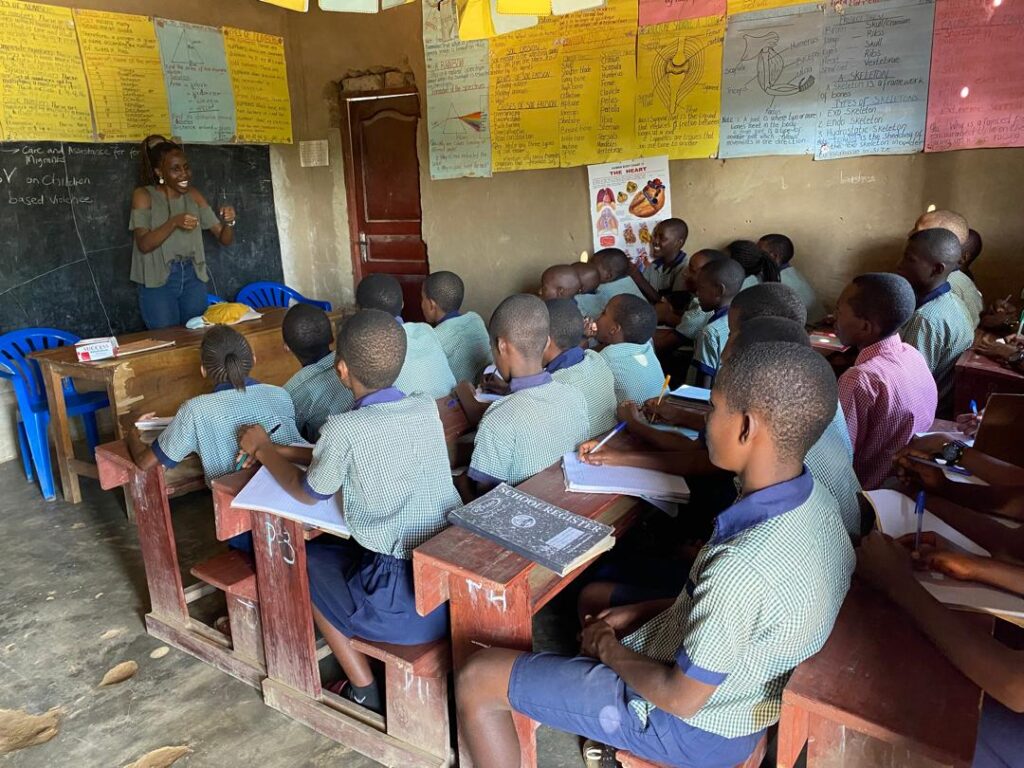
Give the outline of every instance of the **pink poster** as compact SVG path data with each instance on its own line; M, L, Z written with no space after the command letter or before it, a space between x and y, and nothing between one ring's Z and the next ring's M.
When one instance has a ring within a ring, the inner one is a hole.
M1024 146L1024 40L1024 4L1016 0L940 0L936 4L925 147L926 152L985 147L1009 147Z
M639 0L639 26L647 26L669 22L711 16L720 16L726 14L726 0Z

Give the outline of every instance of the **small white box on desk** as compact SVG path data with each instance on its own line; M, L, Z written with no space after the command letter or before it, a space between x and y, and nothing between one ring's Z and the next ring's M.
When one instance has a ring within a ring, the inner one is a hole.
M118 343L116 337L98 337L81 340L75 344L76 355L79 362L92 362L112 358L117 355Z

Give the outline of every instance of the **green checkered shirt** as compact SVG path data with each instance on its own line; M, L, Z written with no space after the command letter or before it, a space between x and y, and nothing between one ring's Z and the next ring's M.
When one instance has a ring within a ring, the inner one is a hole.
M676 327L676 332L682 336L692 341L696 339L701 330L706 326L714 312L706 312L701 309L699 302L696 298L693 298L688 308L683 314L679 323Z
M626 343L612 344L605 347L600 353L613 373L615 384L615 396L619 403L630 400L641 406L647 399L659 397L666 377L655 353L652 345L649 341L643 344Z
M684 272L689 259L688 255L683 253L677 263L669 267L665 268L657 263L652 263L648 268L644 270L643 275L652 288L662 295L672 292L685 290Z
M901 331L902 340L919 350L924 358L936 382L938 392L939 412L947 410L952 401L954 368L958 357L972 345L975 331L968 318L968 310L952 291L947 291L920 306Z
M595 320L599 317L607 303L607 299L595 293L577 294L574 298L578 308L583 316Z
M844 526L851 537L860 537L860 509L858 501L858 494L862 489L852 465L852 455L848 449L849 441L849 433L841 413L837 408L838 420L834 418L816 443L809 449L804 462L817 482L835 498Z
M447 514L462 503L452 481L443 428L435 401L424 395L411 395L397 401L366 405L329 418L316 445L306 479L309 488L320 496L332 495L340 489L343 493L344 516L355 540L369 550L405 559L410 558L413 549L446 527Z
M476 382L478 376L484 367L493 363L489 335L486 327L479 315L473 312L468 312L457 316L449 317L438 324L434 329L437 338L445 354L451 370L456 381Z
M394 386L406 394L421 393L429 395L435 399L449 395L456 386L456 382L444 351L433 328L426 323L414 322L405 322L403 327L407 335L407 349L405 361Z
M610 282L600 284L594 293L602 299L604 306L615 296L621 294L630 293L646 299L642 292L633 279L629 275Z
M793 288L802 301L807 311L807 323L816 324L826 316L826 309L818 298L814 289L798 269L792 266L788 266L781 270L781 283Z
M554 371L551 377L556 381L570 386L579 391L583 397L587 408L589 428L586 440L607 432L616 425L616 397L614 377L610 368L601 355L591 350L586 350L582 361L574 365Z
M971 278L958 269L948 275L947 280L951 287L951 292L961 300L966 308L972 327L976 329L980 321L980 315L984 308L984 300L982 295Z
M319 361L304 367L285 384L284 388L291 395L295 408L295 419L300 431L314 441L327 417L333 413L339 413L349 409L352 403L351 392L341 384L336 372L335 364L336 358L332 352Z
M701 373L714 377L721 364L721 356L729 336L728 313L728 306L715 312L700 332L695 340L693 364Z

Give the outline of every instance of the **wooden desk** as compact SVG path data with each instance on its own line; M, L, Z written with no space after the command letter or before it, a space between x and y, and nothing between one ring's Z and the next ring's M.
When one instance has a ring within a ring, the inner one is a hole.
M784 692L778 739L778 768L792 768L804 745L808 744L807 768L895 765L908 766L940 765L967 768L973 760L982 696L980 689L958 671L897 607L877 593L855 582L842 608L829 640L819 653L796 668ZM976 619L992 627L992 618L979 615Z
M450 610L453 668L457 673L476 649L495 646L528 651L533 650L532 617L581 573L586 565L562 577L490 541L463 529L451 527L416 549L413 556L417 610L423 616L448 601ZM568 493L565 489L560 462L517 486L522 490L570 511L613 526L618 537L632 525L643 505L638 499L624 496ZM527 768L537 765L535 732L538 724L518 714L514 717L522 748L522 767ZM468 755L460 749L460 766L471 766Z
M996 392L1016 394L1024 392L1024 375L1017 373L982 355L970 348L960 356L956 363L954 371L954 414L970 413L970 400L975 400L979 408L984 408L989 396Z
M115 420L115 438L122 440L129 425L129 414L138 407L163 415L173 415L183 402L210 389L209 384L200 375L199 349L204 331L177 327L126 335L119 338L121 344L142 339L173 340L176 345L134 355L91 363L78 362L73 347L68 346L31 355L40 365L47 392L58 466L65 500L77 504L81 499L79 476L97 477L97 470L93 462L80 460L74 457L61 380L68 378L105 388ZM232 326L247 338L256 356L252 377L269 384L283 385L300 367L293 355L284 349L280 328L287 309L264 309L262 319ZM328 315L334 320L343 315L340 309Z

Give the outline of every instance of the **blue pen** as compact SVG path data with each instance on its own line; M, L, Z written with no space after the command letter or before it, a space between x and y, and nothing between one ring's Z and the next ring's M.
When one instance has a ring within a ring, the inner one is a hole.
M239 458L235 466L234 471L236 472L240 471L243 467L247 459L249 458L247 454L243 452ZM272 436L280 428L281 424L279 423L268 432L268 436Z
M972 413L976 418L978 415L978 410L976 401L972 399L969 404Z
M914 552L917 553L919 549L920 536L922 531L923 517L925 505L925 493L923 490L918 492L916 499L915 513L917 520L914 547Z
M604 437L594 448L588 451L588 455L595 453L601 449L608 441L624 428L628 425L623 421L618 423L609 434Z

